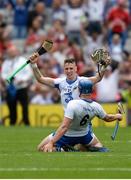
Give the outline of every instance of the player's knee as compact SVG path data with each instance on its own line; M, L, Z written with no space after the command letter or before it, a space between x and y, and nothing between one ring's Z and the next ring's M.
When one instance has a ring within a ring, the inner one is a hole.
M42 151L40 143L37 147L38 152L39 151Z
M94 144L94 147L103 147L103 145L99 142L98 142Z
M99 147L103 147L103 146L99 140L94 136L94 137L90 145L90 146Z

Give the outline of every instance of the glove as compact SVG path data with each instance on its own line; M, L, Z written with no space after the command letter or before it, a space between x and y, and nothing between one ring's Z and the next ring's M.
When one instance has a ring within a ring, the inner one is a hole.
M111 62L111 59L109 55L109 53L106 49L102 48L104 49L99 49L95 50L91 56L92 59L95 63L101 65L99 66L104 66L105 69Z

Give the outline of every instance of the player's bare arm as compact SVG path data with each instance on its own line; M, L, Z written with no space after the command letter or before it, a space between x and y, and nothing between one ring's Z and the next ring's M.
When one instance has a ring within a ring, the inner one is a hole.
M37 81L41 83L49 86L54 87L54 79L53 78L45 77L43 76L39 69L37 65L38 57L37 53L35 53L30 57L31 65L32 69L36 79L37 79Z
M95 84L101 81L104 75L105 72L105 69L104 70L100 71L100 74L99 73L96 73L96 75L93 77L88 78ZM101 74L101 75L100 75Z
M53 150L53 148L55 144L67 131L71 123L71 119L70 119L66 117L64 117L63 121L59 128L57 130L55 134L51 140L50 138L50 140L44 147L44 152L52 152Z
M111 122L116 120L121 121L122 119L122 114L118 113L119 114L107 114L103 120L107 122Z

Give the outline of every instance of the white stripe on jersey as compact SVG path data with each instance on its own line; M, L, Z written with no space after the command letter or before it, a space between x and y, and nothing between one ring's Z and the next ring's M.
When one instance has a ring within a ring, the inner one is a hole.
M72 119L72 121L71 125L65 135L68 136L74 136L78 137L79 136L83 136L87 134L89 130L88 124L89 125L91 123L92 119L96 116L101 118L102 119L106 116L106 112L104 110L101 105L94 101L90 102L89 102L85 100L79 99L81 100L73 100L68 103L65 113L65 117Z

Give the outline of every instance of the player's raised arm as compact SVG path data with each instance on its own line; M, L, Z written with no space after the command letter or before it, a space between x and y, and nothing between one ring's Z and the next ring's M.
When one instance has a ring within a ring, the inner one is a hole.
M49 86L54 87L54 79L49 77L44 77L40 71L37 65L38 57L37 53L34 53L30 58L31 65L34 75L37 80L37 81L41 83Z

